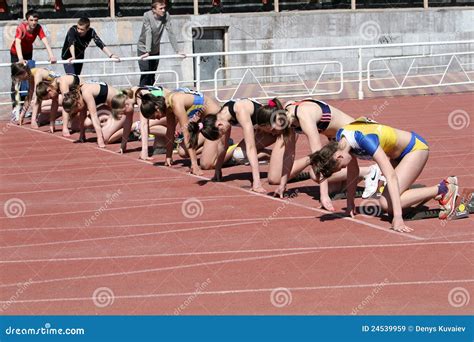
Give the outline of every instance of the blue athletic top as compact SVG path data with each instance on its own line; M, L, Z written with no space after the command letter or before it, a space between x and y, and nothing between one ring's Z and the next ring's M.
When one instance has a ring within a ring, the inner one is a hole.
M339 129L336 135L336 141L340 141L342 137L345 137L351 147L351 153L362 159L371 159L379 146L385 153L389 154L396 148L397 140L396 132L392 127L380 124L367 118L359 118L354 122Z

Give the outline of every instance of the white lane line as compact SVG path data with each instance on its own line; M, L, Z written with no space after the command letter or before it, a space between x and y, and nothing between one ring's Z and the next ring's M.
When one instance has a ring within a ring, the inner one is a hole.
M70 277L41 280L28 282L30 284L40 284L57 282L89 279L107 277L126 276L134 274L141 274L165 271L201 267L206 267L214 265L245 262L250 261L254 261L291 256L309 254L314 253L314 251L307 251L301 252L269 255L232 259L226 259L217 261L196 263L192 264L172 266L139 270L123 272L109 273ZM18 286L18 283L12 283L10 284L1 284L0 288Z
M33 244L17 245L0 246L0 249L23 248L27 247L29 248L33 247L46 246L67 244L87 242L94 241L109 240L118 239L123 239L135 237L149 236L167 234L175 234L184 232L205 230L217 228L221 228L236 227L234 226L253 224L260 223L257 221L252 222L240 222L232 224L223 224L183 229L177 229L164 231L144 233L121 235L111 236L72 240L66 240Z
M36 193L57 192L61 192L73 190L88 189L94 188L109 187L113 186L118 187L125 185L127 186L132 185L148 184L153 183L158 183L168 182L172 180L186 179L182 177L170 177L172 178L165 179L153 180L141 182L137 182L133 183L131 182L124 184L119 183L117 184L112 184L94 185L79 187L66 188L52 189L42 190L15 192L8 192L0 193L0 196L5 195L27 194ZM84 183L88 183L85 180ZM68 181L64 181L65 183Z
M25 172L3 173L0 175L5 176L14 176L30 174L45 173L54 173L56 172L71 173L71 171L103 169L107 172L106 168L118 166L122 167L127 166L135 166L137 163L127 162L122 163L109 163L105 165L100 165L89 167L72 168L65 165L64 168L59 168L63 165L58 165L49 170L29 171Z
M315 291L328 290L342 290L351 289L374 288L380 286L382 283L370 283L368 284L328 285L305 287L287 287L285 288L291 292ZM473 283L474 279L452 279L443 281L427 280L383 283L383 287L413 286L428 285L465 284L468 283ZM229 295L244 294L270 293L275 290L275 286L274 288L237 289L231 290L209 291L203 291L199 292L199 296ZM178 297L196 295L196 290L192 292L160 293L142 295L144 294L130 295L114 295L114 300L125 299L163 298L170 297ZM75 301L90 301L94 298L90 297L77 297L55 298L51 298L24 300L15 300L14 303L35 303L52 302ZM0 303L9 303L9 301L0 301Z
M42 231L45 230L63 230L86 229L91 229L95 230L102 229L109 229L111 228L116 229L129 228L150 227L167 226L186 225L192 224L192 225L208 223L216 223L239 222L245 222L249 221L256 222L261 222L269 219L266 217L256 217L254 218L224 219L218 220L202 220L178 221L153 223L118 225L103 225L99 226L94 224L93 226L85 227L84 225L80 226L66 227L42 227L20 228L1 229L0 233L38 230ZM285 216L272 218L272 221L276 221L300 219L314 219L314 216L295 216L285 217Z
M301 247L283 248L261 249L234 250L212 251L191 252L173 253L146 254L130 255L103 256L87 257L58 258L40 259L32 259L0 261L0 264L34 263L43 262L64 262L75 261L98 260L123 259L143 258L166 257L193 256L215 255L228 254L273 253L278 252L315 251L335 250L362 249L395 248L427 246L458 245L469 244L474 243L474 240L470 240L466 241L459 241L449 242L445 241L435 242L423 242L419 243L415 242L410 243L388 244L349 245L331 246Z
M109 207L101 211L104 212L122 210L141 208L156 207L162 206L177 205L181 205L184 201L176 201L178 202L155 203L151 204L131 206L117 207ZM36 217L49 216L55 216L68 215L84 213L89 213L100 212L100 208L94 208L87 210L73 211L65 212L67 211L57 212L51 212L39 214L26 215L20 217L24 218ZM206 202L215 201L218 199L204 199L200 202ZM0 219L10 219L7 217L0 217Z

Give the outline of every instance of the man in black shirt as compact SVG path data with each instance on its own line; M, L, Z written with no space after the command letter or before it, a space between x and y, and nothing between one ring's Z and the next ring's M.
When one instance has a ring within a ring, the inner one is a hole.
M62 50L62 59L70 61L70 62L75 59L84 59L85 50L93 39L95 43L109 58L114 58L119 59L119 57L112 53L105 45L99 37L94 29L90 27L90 20L87 18L79 18L77 25L72 26L68 31L66 37ZM82 63L75 63L73 64L64 64L65 73L80 75L83 65Z

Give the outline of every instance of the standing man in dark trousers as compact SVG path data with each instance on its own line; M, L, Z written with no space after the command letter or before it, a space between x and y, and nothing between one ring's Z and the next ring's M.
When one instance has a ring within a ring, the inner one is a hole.
M150 71L156 71L160 60L144 60L146 57L160 55L160 42L164 29L167 30L170 43L177 54L179 54L176 38L171 29L170 24L170 16L168 12L166 12L166 5L165 0L152 0L151 10L144 13L142 29L139 38L137 49L138 56L142 59L139 62L139 67L141 72ZM147 74L140 77L140 86L153 85L155 81L155 74Z
M90 20L87 18L80 18L77 23L77 25L74 25L68 30L62 50L62 59L67 60L70 62L78 59L84 59L86 49L93 39L98 48L99 48L110 58L115 58L119 60L119 57L114 54L107 48L94 29L90 27ZM65 73L71 74L80 75L83 67L83 63L76 63L72 64L64 64Z

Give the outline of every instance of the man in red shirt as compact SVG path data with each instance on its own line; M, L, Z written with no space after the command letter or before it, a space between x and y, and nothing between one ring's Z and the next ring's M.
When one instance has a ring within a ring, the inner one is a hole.
M53 55L46 36L42 28L38 23L39 15L36 11L30 10L25 14L26 21L20 23L16 30L15 39L10 50L12 63L17 62L24 62L25 60L32 59L33 49L33 44L38 35L48 52L50 62L55 64L56 59Z
M30 60L33 56L33 44L38 35L47 50L49 57L49 61L52 63L56 63L56 59L53 54L47 38L40 24L38 24L39 16L38 12L31 10L26 13L25 17L26 21L20 23L16 30L15 39L11 46L10 52L11 58L11 63L21 62L25 64L25 60ZM12 81L12 101L15 102L15 97L14 93L15 89L13 78Z

